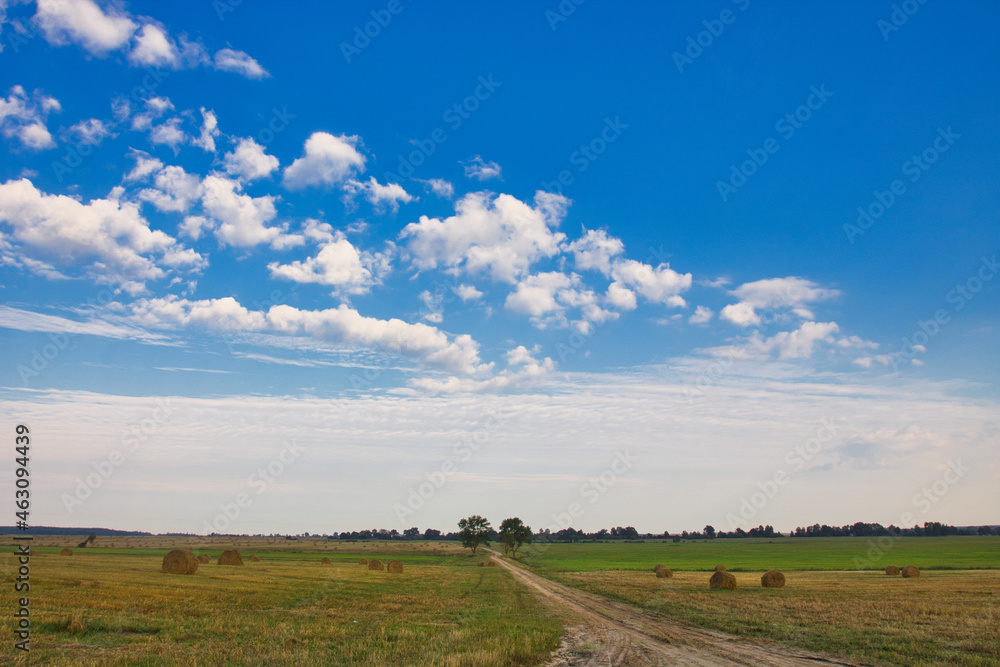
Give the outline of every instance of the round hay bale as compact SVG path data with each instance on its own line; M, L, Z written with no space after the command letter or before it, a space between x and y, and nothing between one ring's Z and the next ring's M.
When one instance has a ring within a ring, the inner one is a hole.
M653 571L654 573L661 569L665 568L665 565L661 564L656 564L658 565L654 566Z
M716 571L711 577L709 582L711 590L737 590L737 584L735 576L725 571Z
M765 573L761 578L761 583L762 587L767 587L780 588L785 586L785 576L780 571L772 570Z
M487 566L491 567L495 567L497 566L495 561L491 559L491 560L488 561Z
M391 573L403 573L404 568L402 562L398 560L393 560L388 563L387 571Z
M673 572L671 569L661 566L655 572L657 578L673 578Z
M260 560L260 558L259 557L255 555L252 555L248 557L251 562L259 562Z
M903 568L901 572L903 578L918 578L920 575L919 569L916 567L911 565Z
M203 564L207 564L211 563L211 556L210 556L206 554L201 554L203 555L198 556L198 561Z
M485 563L481 562L477 563L478 567L484 567L485 565Z
M169 574L194 574L198 568L198 560L191 551L184 549L176 549L167 553L164 557L162 564L162 572Z
M384 569L381 561L377 559L371 559L368 563L368 570L382 571Z
M368 564L368 560L365 558L360 558L359 560L359 564L363 565L367 565Z
M71 556L74 554L73 553L72 549L67 548L63 548L60 553L60 555L65 556Z
M888 565L885 569L885 574L895 576L901 574L901 570L898 566L892 565Z
M234 550L224 550L218 559L217 564L222 565L243 566L244 564L241 554L238 550L232 549Z
M715 566L714 571L717 572L726 572L726 568L725 566L720 564L720 565Z
M327 557L323 557L321 560L321 563L324 564L329 564L331 563L331 559Z

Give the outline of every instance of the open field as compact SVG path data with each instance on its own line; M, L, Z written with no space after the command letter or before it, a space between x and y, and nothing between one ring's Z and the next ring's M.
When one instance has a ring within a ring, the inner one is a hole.
M161 574L162 553L182 540L151 539L131 554L119 547L74 549L74 556L59 556L56 546L34 548L41 554L31 559L32 664L200 664L531 665L543 661L558 643L560 625L502 568L476 567L488 557L473 557L450 544L435 543L429 546L356 544L349 554L341 543L308 555L283 547L272 551L258 539L258 548L241 548L245 567L219 566L213 561L230 541L207 551L214 559L191 576ZM402 574L372 571L357 563L359 556L401 559L406 567ZM10 549L5 548L0 563L5 588L10 588L15 568ZM6 660L14 651L9 644L1 649ZM247 561L252 552L261 558L260 563ZM333 560L328 566L319 562L324 554ZM9 614L3 625L11 638Z
M629 603L677 620L753 639L768 639L827 653L845 655L856 660L905 665L945 663L975 665L1000 665L1000 570L956 570L964 563L995 567L1000 557L1000 539L951 537L947 538L915 538L897 541L883 562L918 565L923 571L919 580L887 576L878 571L829 571L866 545L866 540L834 539L729 541L683 544L577 544L530 547L524 560L535 571L573 587ZM735 573L740 591L710 591L707 572L720 562ZM759 585L762 571L773 568L786 572L787 587L767 590ZM659 562L675 570L673 579L657 579L651 569Z
M650 570L657 562L675 570L711 570L721 562L731 571L794 570L856 570L855 557L868 558L872 545L879 547L878 538L777 538L773 539L721 539L701 541L626 543L557 543L529 546L523 552L525 563L542 570L565 571L628 570ZM951 537L905 538L882 542L882 553L873 552L872 564L862 569L883 570L886 565L915 565L921 569L1000 569L1000 536L952 536Z
M540 665L557 645L566 616L539 602L503 568L475 567L489 555L472 556L455 542L344 542L319 539L164 537L98 538L94 547L76 548L81 537L45 536L32 541L32 664L150 664L203 662L207 664ZM624 544L562 544L529 546L519 560L538 573L578 589L633 605L663 623L664 632L678 623L729 633L754 641L772 641L870 663L1000 665L1000 537L898 539L876 566L918 564L923 575L916 580L851 569L852 555L866 555L867 539L832 538ZM185 548L214 557L191 576L161 574L161 557L171 548ZM736 575L740 591L709 591L707 572L720 562ZM360 557L403 560L403 575L369 571L357 562ZM786 572L786 588L761 589L761 571L773 568ZM239 548L246 567L221 567L214 562L222 549ZM0 574L10 589L14 570L13 548L2 547ZM675 570L673 579L656 579L651 567L659 562ZM58 555L68 545L74 556Z

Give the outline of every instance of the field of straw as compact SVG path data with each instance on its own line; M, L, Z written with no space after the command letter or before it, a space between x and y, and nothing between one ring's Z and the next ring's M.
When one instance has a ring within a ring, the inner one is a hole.
M30 664L75 665L191 664L402 665L538 665L558 643L560 625L547 617L533 597L500 568L477 568L478 561L454 545L379 543L347 545L306 541L228 540L133 538L129 549L118 539L115 547L74 549L73 556L59 555L66 540L44 539L36 541L31 577L32 638ZM212 557L211 564L199 563L194 574L167 574L162 571L164 557L173 547ZM357 563L362 554L402 563L404 572L374 571ZM15 566L11 548L2 549L0 571L6 588L12 588ZM220 565L216 560L225 549L236 549L242 554L244 566ZM8 644L0 649L5 664L14 652ZM10 637L9 615L3 622Z

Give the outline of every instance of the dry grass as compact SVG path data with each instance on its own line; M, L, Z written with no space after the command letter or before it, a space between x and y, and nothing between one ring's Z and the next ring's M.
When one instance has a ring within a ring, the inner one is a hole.
M41 558L32 562L32 616L33 628L31 664L65 665L220 664L371 665L375 667L418 665L537 665L558 643L560 629L543 608L501 568L479 569L469 556L423 556L427 550L393 551L408 558L406 577L377 577L357 566L357 553L350 554L340 545L343 557L319 569L315 556L267 554L267 568L201 568L194 576L178 577L160 573L162 554L128 555L80 549L73 559ZM10 588L15 556L0 552L1 585Z
M649 578L646 572L610 571L562 574L559 578L566 583L641 606L681 620L743 636L771 639L869 662L906 665L935 665L939 664L1000 665L1000 571L925 571L919 579L888 578L881 572L787 572L789 585L783 589L761 588L759 580L762 573L735 573L740 590L722 595L705 587L704 572L676 572L669 582Z

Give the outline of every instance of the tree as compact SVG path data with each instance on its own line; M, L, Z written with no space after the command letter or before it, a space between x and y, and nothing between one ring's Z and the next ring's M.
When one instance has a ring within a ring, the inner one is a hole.
M504 520L501 524L499 532L499 538L503 546L505 555L510 551L512 556L516 557L516 551L524 544L530 544L532 541L532 532L530 527L525 525L520 518L509 518Z
M417 527L412 527L404 530L403 534L405 538L411 540L419 538L420 532Z
M458 527L460 528L459 537L463 547L471 548L474 556L480 545L488 546L490 543L489 539L492 532L492 528L489 521L478 515L473 515L458 521Z
M716 535L716 531L714 527L710 525L706 525L704 529L704 534L707 539L714 539Z

